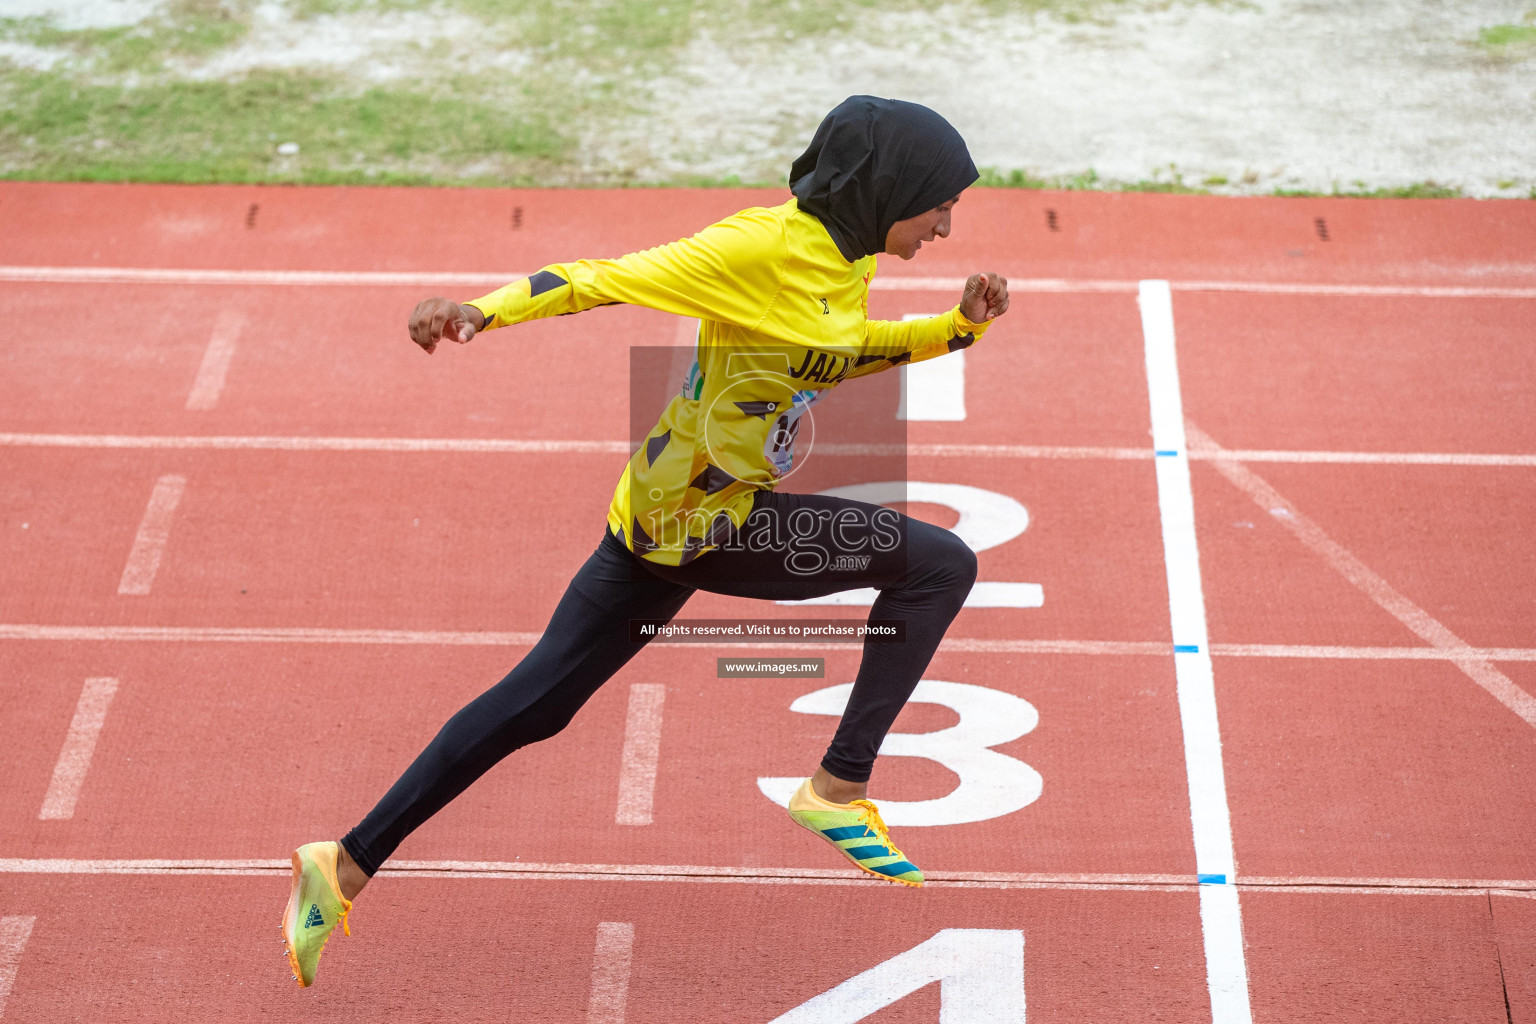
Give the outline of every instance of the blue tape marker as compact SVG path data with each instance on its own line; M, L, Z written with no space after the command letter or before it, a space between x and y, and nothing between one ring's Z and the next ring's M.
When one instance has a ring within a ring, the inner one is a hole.
M1227 880L1225 874L1197 874L1197 880L1199 884L1226 884Z
M1155 450L1155 455L1165 457L1177 457L1179 453L1177 450Z
M1199 645L1186 645L1174 644L1174 653L1199 653Z

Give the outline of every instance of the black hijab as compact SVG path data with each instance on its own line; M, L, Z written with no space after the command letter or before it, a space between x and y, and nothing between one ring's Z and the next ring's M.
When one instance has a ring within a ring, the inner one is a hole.
M824 118L805 152L791 164L790 185L800 207L820 219L848 262L882 251L891 225L937 207L975 182L980 177L958 132L937 112L916 103L860 95L847 98Z

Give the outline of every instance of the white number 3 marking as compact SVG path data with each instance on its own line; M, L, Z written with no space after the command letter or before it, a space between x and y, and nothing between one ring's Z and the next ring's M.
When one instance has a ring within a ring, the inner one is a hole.
M1017 759L987 748L1015 740L1036 728L1039 716L1032 704L1012 694L976 685L925 679L920 681L909 701L942 705L955 711L961 720L951 727L928 733L889 733L879 751L880 755L920 757L940 763L960 777L958 788L941 798L918 801L879 800L881 815L892 826L938 826L976 822L1008 815L1034 802L1043 793L1040 773ZM793 701L791 711L841 717L854 684L846 683L814 691ZM759 777L759 789L770 799L784 807L804 778Z

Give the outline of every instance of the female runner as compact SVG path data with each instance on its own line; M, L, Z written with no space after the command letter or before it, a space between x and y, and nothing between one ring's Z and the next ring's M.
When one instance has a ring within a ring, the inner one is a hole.
M976 557L953 533L879 506L822 495L780 493L774 485L792 467L800 415L842 381L971 346L1008 307L1006 281L992 272L969 277L958 306L940 316L898 323L867 319L868 290L877 251L910 260L924 242L949 236L952 207L978 176L962 138L938 113L914 103L855 95L831 111L789 173L793 198L778 207L747 209L680 241L614 259L554 264L468 304L428 298L410 316L409 336L430 355L442 341L466 343L480 331L619 302L641 305L701 320L693 369L617 482L602 541L574 577L538 643L510 674L454 715L364 819L339 841L310 843L293 852L293 884L282 926L288 960L301 987L312 983L324 943L368 881L404 838L512 751L560 732L590 696L639 652L646 639L631 636L631 620L669 621L696 590L768 600L799 600L867 586L879 590L870 618L905 622L902 643L866 641L849 701L825 757L788 804L791 820L824 838L855 865L879 878L919 887L923 874L895 846L866 791L876 753L973 585ZM807 550L866 556L852 559L805 557Z

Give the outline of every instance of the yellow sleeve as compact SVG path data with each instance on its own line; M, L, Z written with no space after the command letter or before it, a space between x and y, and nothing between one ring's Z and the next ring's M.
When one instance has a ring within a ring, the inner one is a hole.
M789 254L782 222L770 210L750 209L729 217L686 239L612 259L578 261L546 266L534 274L470 302L487 317L485 329L617 303L641 305L670 313L753 328L762 322L778 291Z
M903 321L867 320L864 353L859 360L859 366L848 376L864 376L907 362L918 362L969 347L982 337L991 323L972 323L962 315L957 305L947 313L932 317Z

